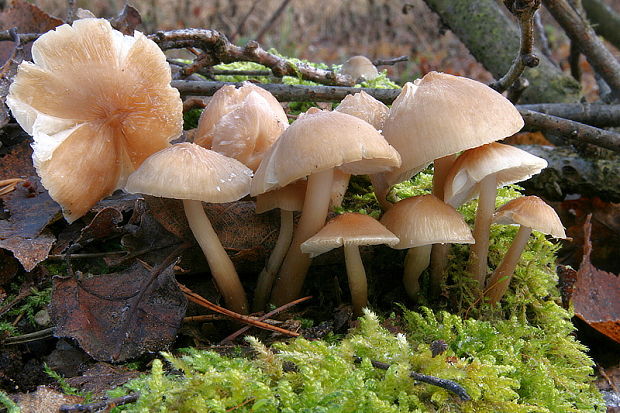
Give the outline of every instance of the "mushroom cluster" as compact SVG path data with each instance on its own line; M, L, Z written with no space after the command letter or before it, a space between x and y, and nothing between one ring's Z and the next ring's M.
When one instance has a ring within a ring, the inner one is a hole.
M525 196L501 208L493 215L497 187L528 178L546 166L544 161L515 148L494 142L520 130L524 123L512 103L488 87L470 79L432 72L413 83L407 83L390 109L362 91L343 100L334 111L310 109L289 126L283 107L270 93L252 84L222 87L211 99L201 117L192 143L168 144L182 132L182 104L177 90L170 87L170 70L161 50L139 32L127 37L114 30L105 19L82 19L47 33L32 45L34 63L22 62L6 101L16 119L34 138L33 161L49 194L61 205L67 221L72 222L87 213L93 205L116 189L182 200L187 220L210 265L211 273L228 307L243 314L250 310L246 294L233 265L206 216L202 202L233 202L249 194L257 197L257 214L278 207L281 211L281 231L276 247L257 283L254 309L263 310L268 301L279 306L299 297L312 257L342 245L344 249L354 312L358 316L368 301L366 277L358 246L386 244L398 249L409 249L404 264L404 288L415 301L421 292L420 277L430 262L433 272L430 283L434 292L441 287L446 248L449 243L473 243L470 270L491 303L500 301L532 229L560 238L565 236L558 218L542 201ZM325 224L330 206L340 204L351 174L370 175L377 198L386 211L380 222L360 214L344 214ZM514 246L487 282L487 255L490 220L500 223L521 224ZM433 194L409 198L392 205L386 198L391 185L409 178L433 162L435 167ZM353 77L369 79L374 73L367 60L357 57L344 64L342 71ZM473 234L455 208L479 195L479 207ZM296 229L293 224L293 211L302 211ZM431 255L431 249L438 245L443 254Z

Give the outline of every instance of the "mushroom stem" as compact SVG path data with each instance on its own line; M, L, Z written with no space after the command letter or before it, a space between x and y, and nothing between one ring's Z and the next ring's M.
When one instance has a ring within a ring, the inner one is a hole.
M514 271L523 251L527 244L532 228L521 225L510 247L502 261L493 274L488 283L488 287L485 294L491 304L494 304L501 300L507 290Z
M357 317L362 315L362 309L367 306L367 299L368 295L367 288L367 280L365 270L361 258L358 245L345 244L344 247L345 260L349 286L351 294L353 312L353 316Z
M293 235L293 211L280 210L280 231L275 245L265 267L260 274L257 281L253 306L253 311L262 311L267 303L275 278L290 245Z
M470 253L469 271L477 281L480 289L484 288L485 281L487 274L487 260L489 244L491 222L495 208L495 200L497 192L496 179L495 175L489 175L482 180L479 185L480 192L473 233L475 241L471 248Z
M419 278L421 274L429 265L431 252L432 244L417 247L413 247L409 249L405 259L403 281L406 292L412 300L417 301L420 289Z
M454 163L456 159L456 155L452 154L434 160L434 170L432 182L433 183L432 194L438 198L443 201L444 199L444 187L447 176L450 169Z
M369 176L374 190L375 196L383 211L386 211L392 207L392 203L387 200L387 196L389 192L390 187L387 183L384 176L381 174L374 174Z
M249 308L244 290L233 264L221 243L208 218L204 211L201 201L193 200L183 200L184 210L190 227L208 262L213 277L228 307L235 312L243 314L247 314Z
M328 213L333 177L333 168L309 175L302 213L292 241L281 268L272 293L271 301L278 306L283 305L297 298L301 291L311 260L309 255L301 252L300 245L323 227Z

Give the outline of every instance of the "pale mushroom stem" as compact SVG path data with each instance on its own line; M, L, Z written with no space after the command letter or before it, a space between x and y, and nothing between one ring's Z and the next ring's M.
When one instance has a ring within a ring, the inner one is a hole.
M497 192L496 179L495 175L491 175L484 178L479 184L480 192L473 233L475 241L470 250L469 265L469 271L477 281L480 289L484 288L485 281L487 274L487 261L489 245L490 229L492 219L495 208L495 201Z
M533 228L524 226L520 226L514 240L502 261L493 274L488 283L488 287L485 294L491 304L494 304L501 300L507 290L517 264L520 258L522 253L526 246Z
M213 277L225 301L228 308L240 314L247 314L249 308L244 290L233 264L221 243L208 218L204 211L201 201L193 200L183 200L184 210L190 227L208 262Z
M444 277L444 273L448 263L448 255L451 245L449 242L444 244L434 244L429 252L431 265L431 296L435 297L439 295L441 291L441 284ZM434 170L432 184L433 182L432 194L436 196L440 200L444 201L444 188L446 179L449 172L456 159L456 154L452 154L434 160Z
M280 210L280 231L275 245L265 267L258 277L253 306L253 311L262 311L267 303L276 276L292 240L293 234L293 211Z
M387 196L390 188L382 174L374 174L370 175L370 179L373 186L374 193L377 200L383 210L386 211L392 207L392 203L387 200Z
M410 248L405 258L403 281L406 292L412 300L417 301L420 289L419 278L423 271L429 266L432 244L415 247Z
M367 280L365 270L361 258L358 245L345 244L344 246L345 260L352 303L353 315L357 317L362 315L362 309L367 306L367 299L368 295L367 290Z
M329 207L333 177L333 169L309 175L302 213L292 241L281 268L273 290L271 300L275 305L280 306L290 302L299 296L311 261L309 255L301 252L300 245L309 238L315 234L324 226Z
M332 188L331 200L330 202L332 206L340 207L341 206L348 187L351 175L343 172L339 170L334 170L334 175L333 179Z

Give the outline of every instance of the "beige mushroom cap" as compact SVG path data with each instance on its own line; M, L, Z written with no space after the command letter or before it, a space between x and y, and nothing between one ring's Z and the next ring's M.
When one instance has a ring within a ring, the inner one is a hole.
M392 248L403 249L438 243L460 243L471 244L475 242L470 229L460 214L452 207L446 204L433 195L422 195L401 200L388 210L380 220L383 225L399 237L400 242Z
M309 254L312 258L335 248L346 245L374 245L385 244L392 246L398 243L399 239L379 222L370 216L356 213L346 213L336 217L331 220L316 234L301 244L301 248L302 252Z
M285 185L312 174L337 167L345 173L354 174L370 174L389 170L400 165L400 156L385 140L381 134L368 123L350 115L338 112L316 111L298 118L280 137L269 150L258 169L252 182L251 194L254 196Z
M525 196L513 200L505 204L498 209L494 215L494 223L506 225L516 224L524 226L551 236L555 238L565 239L566 235L562 224L558 216L551 206L547 205L541 198L534 196Z
M257 195L256 202L256 213L262 213L277 208L287 211L302 211L307 184L307 180L302 179L280 188Z
M489 175L495 174L497 187L525 180L538 173L547 166L547 161L520 149L509 145L494 142L489 144L468 150L459 156L448 173L444 190L444 198L446 203L456 207L477 196L479 192L479 182Z
M195 200L214 203L233 202L249 194L249 189L252 171L237 160L233 159L191 143L180 143L158 152L146 159L139 169L129 176L125 189L128 193L138 193L167 198Z
M524 125L523 119L511 102L489 87L479 82L466 78L431 71L421 79L405 84L402 91L393 104L383 129L386 140L398 150L402 158L402 166L384 175L388 186L404 181L423 169L436 159L498 140L518 132Z
M353 95L347 95L335 109L336 111L351 115L370 123L375 129L381 131L384 123L388 115L389 109L386 105L376 99L364 91L362 91Z
M375 79L378 75L378 70L371 61L371 60L364 56L354 56L350 58L342 65L341 72L342 73L349 76L356 81L360 79L367 80L371 80Z

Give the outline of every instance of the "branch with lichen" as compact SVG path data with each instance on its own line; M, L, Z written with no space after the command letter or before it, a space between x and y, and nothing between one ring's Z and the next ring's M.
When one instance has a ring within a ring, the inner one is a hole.
M533 52L534 26L534 16L540 6L541 0L527 0L523 1L505 0L504 2L509 11L515 16L519 24L520 30L520 48L519 52L508 71L504 76L489 86L501 93L510 88L520 77L526 67L534 67L539 64L539 60Z

